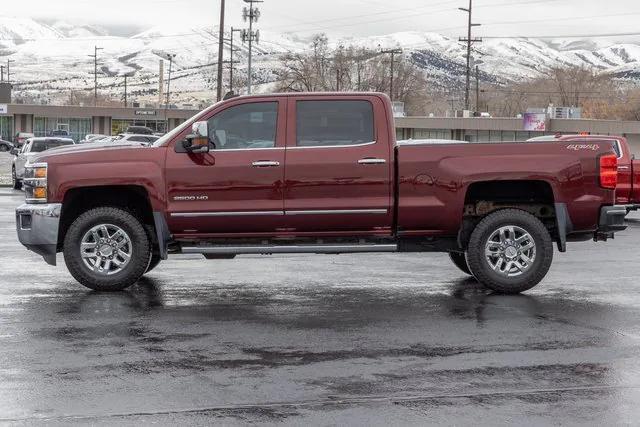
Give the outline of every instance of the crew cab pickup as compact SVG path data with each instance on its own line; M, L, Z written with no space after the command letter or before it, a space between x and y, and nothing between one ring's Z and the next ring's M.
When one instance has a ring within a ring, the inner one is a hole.
M624 228L625 207L615 205L618 157L610 140L592 140L587 143L428 144L396 142L391 102L387 96L377 93L293 94L236 97L213 105L147 147L136 144L87 144L41 153L26 166L24 182L27 203L16 209L18 240L53 266L60 251L70 272L81 284L96 290L119 290L128 287L172 254L202 254L206 259L229 258L242 254L394 252L448 252L454 264L486 286L498 292L515 293L530 289L542 280L552 264L554 241L562 253L569 241L606 240Z
M533 138L532 141L556 141L564 143L568 142L585 143L589 143L589 141L612 141L615 152L618 156L618 184L616 190L616 203L623 205L630 211L640 209L640 160L636 160L634 155L626 138L619 136L579 135L558 135Z

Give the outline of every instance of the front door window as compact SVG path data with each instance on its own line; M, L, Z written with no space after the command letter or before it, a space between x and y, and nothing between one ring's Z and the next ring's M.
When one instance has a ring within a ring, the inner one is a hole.
M262 102L238 105L227 109L217 114L208 121L208 130L212 149L219 150L242 149L274 148L276 144L276 135L278 102Z

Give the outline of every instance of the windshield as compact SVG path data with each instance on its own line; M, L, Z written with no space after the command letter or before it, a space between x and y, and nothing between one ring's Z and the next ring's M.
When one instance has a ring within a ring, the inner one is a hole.
M164 145L174 138L175 136L179 134L192 125L201 114L203 112L200 112L195 115L168 133L161 137L150 146L154 147L158 147Z
M73 145L73 141L63 140L53 140L49 141L34 141L31 148L31 152L41 152L57 147L69 145Z

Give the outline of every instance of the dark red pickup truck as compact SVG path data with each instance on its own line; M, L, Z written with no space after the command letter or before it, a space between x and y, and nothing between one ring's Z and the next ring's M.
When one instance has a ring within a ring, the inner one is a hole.
M625 206L628 211L640 209L640 160L636 160L631 150L626 138L618 136L580 135L557 135L534 138L530 141L555 141L564 143L571 142L587 143L590 141L612 141L615 152L618 156L618 183L616 189L616 203Z
M493 290L514 294L531 288L541 281L552 264L554 241L563 252L568 241L605 240L624 227L625 207L615 206L618 163L612 141L594 140L588 143L492 144L446 144L396 143L391 103L383 93L295 94L238 97L214 105L148 147L132 144L86 145L47 151L26 166L25 179L26 203L16 210L19 241L55 266L56 252L62 252L69 271L81 284L96 290L120 290L132 284L171 253L203 254L207 259L230 258L240 254L392 252L448 252L456 265Z

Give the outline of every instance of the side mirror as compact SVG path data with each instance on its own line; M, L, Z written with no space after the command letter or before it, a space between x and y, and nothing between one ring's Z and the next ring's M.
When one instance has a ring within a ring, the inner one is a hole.
M13 148L10 150L10 154L16 156L18 155L19 151L17 148Z
M192 125L192 132L182 143L185 150L189 153L197 154L208 153L209 151L208 124L206 121L202 121L196 122Z

